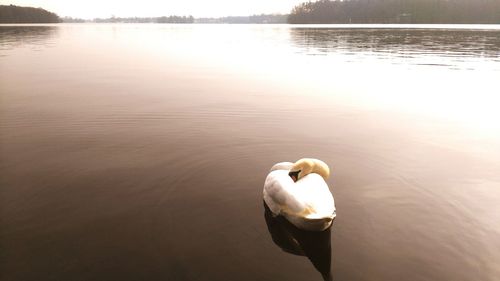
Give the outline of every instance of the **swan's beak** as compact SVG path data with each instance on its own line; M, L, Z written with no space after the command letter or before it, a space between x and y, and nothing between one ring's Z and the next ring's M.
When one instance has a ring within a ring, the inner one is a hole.
M299 171L291 171L289 172L289 176L291 177L294 182L296 182L298 179L298 174L300 173L300 169Z

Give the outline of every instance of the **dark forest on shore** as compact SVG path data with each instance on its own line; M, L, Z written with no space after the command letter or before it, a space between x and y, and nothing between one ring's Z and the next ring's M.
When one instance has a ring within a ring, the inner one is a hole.
M500 1L496 0L347 0L339 1L322 0L315 2L306 2L294 7L288 18L288 22L294 24L326 24L371 23L377 24L392 23L415 24L500 24Z
M48 11L41 8L26 7L22 7L11 5L0 5L0 23L58 23L62 21L57 14Z

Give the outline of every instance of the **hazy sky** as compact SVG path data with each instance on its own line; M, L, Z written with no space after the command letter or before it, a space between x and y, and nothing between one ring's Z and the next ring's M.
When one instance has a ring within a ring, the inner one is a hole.
M6 5L11 4L21 6L25 6L40 7L56 13L60 16L67 16L84 18L107 17L114 15L118 17L139 16L186 15L192 15L195 17L212 17L234 15L248 15L266 13L287 13L291 10L293 6L307 0L174 0L110 0L6 0L0 0L1 4Z

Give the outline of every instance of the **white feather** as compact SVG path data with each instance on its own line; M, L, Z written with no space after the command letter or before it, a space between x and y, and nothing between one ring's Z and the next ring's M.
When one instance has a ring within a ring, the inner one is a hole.
M274 215L282 215L297 227L303 229L320 231L329 227L336 215L336 211L333 197L324 178L315 173L311 173L294 182L288 174L292 164L284 161L273 166L265 181L263 193L264 200Z

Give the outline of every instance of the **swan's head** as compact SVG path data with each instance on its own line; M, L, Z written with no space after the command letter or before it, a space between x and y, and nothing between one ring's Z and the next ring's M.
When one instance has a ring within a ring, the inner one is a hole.
M316 173L322 176L325 180L330 176L330 171L328 165L322 161L317 159L309 158L303 158L294 163L292 167L289 172L289 176L295 181L299 180L305 176L311 173Z

